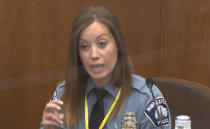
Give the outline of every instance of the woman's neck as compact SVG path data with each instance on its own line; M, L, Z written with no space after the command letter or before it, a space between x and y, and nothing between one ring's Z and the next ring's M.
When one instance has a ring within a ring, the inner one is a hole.
M110 79L102 79L100 80L93 80L93 81L98 88L104 88L110 81Z

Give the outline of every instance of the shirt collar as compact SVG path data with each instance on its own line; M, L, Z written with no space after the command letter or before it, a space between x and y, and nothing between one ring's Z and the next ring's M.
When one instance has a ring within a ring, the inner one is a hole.
M115 98L116 97L119 90L119 87L113 85L112 82L110 82L103 88L111 95L113 95L111 96ZM86 92L86 96L87 95L96 87L97 87L94 83L92 79L89 77L88 80Z

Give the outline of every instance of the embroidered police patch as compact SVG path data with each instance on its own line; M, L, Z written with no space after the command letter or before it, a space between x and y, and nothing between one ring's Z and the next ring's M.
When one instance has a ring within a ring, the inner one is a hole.
M148 117L155 127L165 126L169 125L169 112L168 107L166 101L163 97L158 97L155 99L155 103L152 101L148 104L145 111L145 115ZM155 105L156 102L156 107Z
M137 123L136 117L134 113L135 112L126 112L122 120L122 129L137 129L136 125Z

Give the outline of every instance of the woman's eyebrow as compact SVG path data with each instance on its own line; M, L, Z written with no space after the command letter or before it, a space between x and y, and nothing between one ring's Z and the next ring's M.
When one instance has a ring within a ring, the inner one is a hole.
M101 38L103 36L107 36L105 35L107 34L103 33L99 35L95 38L97 39ZM81 38L79 39L79 43L80 41L84 42L89 43L89 41Z
M106 37L106 35L107 34L103 33L99 35L95 38L98 39L103 36L105 35Z
M79 43L80 41L84 42L87 42L88 44L88 41L84 39L79 39Z

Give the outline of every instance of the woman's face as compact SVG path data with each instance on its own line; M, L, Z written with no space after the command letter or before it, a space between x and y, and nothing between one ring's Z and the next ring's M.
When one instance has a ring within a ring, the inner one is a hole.
M105 24L95 21L97 22L95 22L91 24L81 32L79 42L79 55L84 67L86 71L92 78L94 82L98 87L102 87L106 85L110 80L117 61L118 53L118 51L115 40L113 36Z

